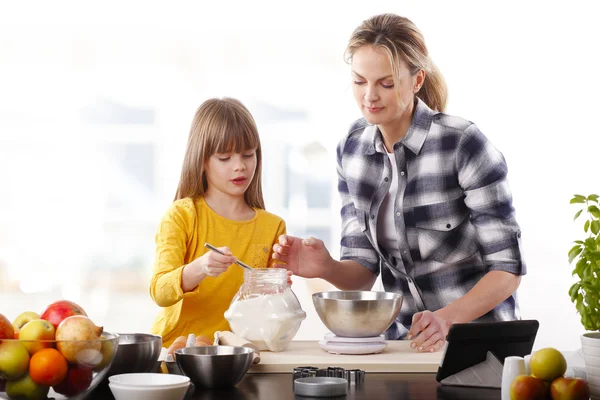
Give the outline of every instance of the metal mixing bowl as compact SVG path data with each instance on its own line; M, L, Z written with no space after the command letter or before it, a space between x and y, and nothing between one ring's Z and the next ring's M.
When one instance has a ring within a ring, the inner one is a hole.
M372 291L331 291L312 294L313 303L320 318L326 327L337 336L348 337L371 337L378 336L383 333L389 328L400 311L403 299L402 295L396 293Z
M104 383L108 384L108 377L114 375L128 373L138 373L151 372L155 371L158 365L157 361L162 347L162 337L157 335L142 333L120 333L118 336L118 347L115 356L107 374Z
M232 387L238 383L246 373L252 364L254 351L250 348L237 346L222 346L205 346L191 347L175 350L175 358L177 363L183 373L188 376L196 387L209 388L217 388Z

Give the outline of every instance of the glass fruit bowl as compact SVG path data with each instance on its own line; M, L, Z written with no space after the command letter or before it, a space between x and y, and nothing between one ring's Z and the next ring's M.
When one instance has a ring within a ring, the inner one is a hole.
M0 339L0 399L44 400L48 398L61 399L83 399L103 380L112 362L118 346L118 336L104 331L101 338L93 340L34 340Z

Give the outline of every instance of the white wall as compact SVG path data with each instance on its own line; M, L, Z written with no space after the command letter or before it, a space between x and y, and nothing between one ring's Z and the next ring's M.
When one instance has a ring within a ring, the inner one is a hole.
M274 102L287 107L309 108L312 133L331 145L332 157L335 143L358 113L350 97L348 67L342 62L342 51L353 28L366 18L380 12L394 12L411 18L424 33L432 56L446 78L450 93L448 112L474 121L506 156L518 219L522 227L528 271L519 290L522 317L541 321L536 347L554 346L566 350L578 348L582 327L566 292L572 281L566 255L572 240L580 238L581 226L571 223L575 208L569 205L571 194L600 192L596 171L600 132L596 121L600 76L598 7L594 1L547 2L537 1L401 1L344 2L334 6L327 2L241 2L219 6L205 6L193 2L179 3L160 8L143 3L102 2L93 7L75 2L66 7L40 2L31 13L29 6L11 5L0 14L0 37L18 36L10 42L0 40L0 83L12 90L0 90L0 109L13 113L28 113L31 107L48 108L48 113L61 112L51 101L59 97L64 105L76 101L71 94L83 97L112 92L135 104L152 104L160 110L159 121L163 144L171 149L160 164L161 203L154 207L157 218L168 203L180 164L181 153L191 115L203 97L226 95ZM309 294L313 289L298 279L295 288L309 316L297 338L319 339L325 331L312 311ZM141 312L148 315L146 320L127 321L106 315L104 326L113 326L115 331L146 330L156 310L149 300L139 298ZM0 293L0 312L44 304L39 295L19 297L18 306ZM68 49L54 43L59 52L44 51L37 41L69 41L83 31L82 46ZM22 179L21 170L0 170L0 183ZM116 50L102 41L112 38L130 45ZM94 69L103 69L114 74L95 82ZM219 45L224 26L230 48ZM112 67L97 62L109 56L116 58ZM44 65L47 75L39 76L38 63ZM13 141L6 132L0 132L0 140ZM82 69L72 58L74 54L87 67ZM48 237L50 248L62 245ZM89 50L85 43L94 43L98 46ZM246 42L243 52L235 44ZM155 50L162 56L147 58ZM70 75L69 68L81 74Z

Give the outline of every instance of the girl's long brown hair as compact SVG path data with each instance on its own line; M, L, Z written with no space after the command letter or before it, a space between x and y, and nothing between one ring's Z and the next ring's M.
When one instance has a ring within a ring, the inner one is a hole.
M179 182L175 197L175 201L187 197L193 198L204 195L207 189L207 183L204 166L209 157L216 153L241 152L252 149L256 149L257 163L254 177L244 195L248 206L265 209L262 191L262 157L260 141L255 120L247 109L240 101L230 98L215 99L206 100L197 110L191 125L188 141Z
M413 75L422 68L426 74L424 84L416 95L424 101L431 109L442 112L446 109L447 97L447 86L440 72L430 58L423 36L413 22L406 18L393 14L381 14L364 21L353 33L346 48L345 57L347 62L351 63L353 54L360 48L367 45L383 49L390 59L395 82L399 79L399 64L401 59L405 61ZM400 85L394 85L399 92Z

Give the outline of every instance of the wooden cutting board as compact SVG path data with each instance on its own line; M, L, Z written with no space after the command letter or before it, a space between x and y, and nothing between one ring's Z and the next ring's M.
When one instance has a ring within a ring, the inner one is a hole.
M401 340L397 341L387 341L388 346L382 353L366 355L345 355L331 354L321 349L317 341L292 341L289 348L282 352L260 351L261 362L251 367L248 373L292 373L294 367L309 366L320 368L334 366L346 369L361 369L367 372L375 372L382 373L389 372L436 373L443 357L443 350L432 353L420 353L410 348L409 341Z

